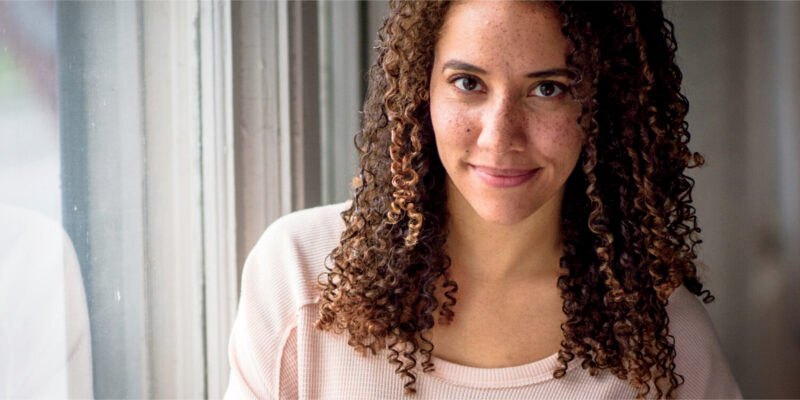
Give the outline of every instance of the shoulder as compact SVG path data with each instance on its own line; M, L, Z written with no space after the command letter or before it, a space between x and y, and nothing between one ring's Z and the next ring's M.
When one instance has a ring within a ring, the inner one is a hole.
M685 381L677 390L678 397L703 398L741 398L741 394L737 384L731 372L726 358L720 346L716 331L703 302L684 286L680 286L670 297L666 308L669 316L669 330L675 339L676 356L675 360L676 372L684 377Z
M327 255L337 246L344 224L340 216L348 204L340 203L291 213L278 219L267 228L247 257L242 274L240 301L229 343L230 381L226 398L239 397L277 398L280 385L280 375L282 355L291 345L290 340L292 332L297 325L298 313L303 306L315 303L318 296L317 279L320 273L324 272Z
M319 274L325 271L325 261L328 255L338 244L344 225L340 215L346 208L348 203L337 204L306 209L288 214L278 219L270 225L262 235L246 259L242 279L242 288L244 292L246 286L271 287L276 290L291 290L295 306L299 307L313 301L317 278Z
M279 218L268 227L256 247L263 244L265 238L273 238L277 236L293 240L312 240L311 244L333 238L337 240L344 227L341 214L349 206L350 201L341 203L310 208L290 213Z

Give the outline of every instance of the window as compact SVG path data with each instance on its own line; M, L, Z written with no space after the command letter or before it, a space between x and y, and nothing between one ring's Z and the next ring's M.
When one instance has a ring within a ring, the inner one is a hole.
M227 339L235 310L236 295L234 187L233 183L230 6L228 2L15 2L1 4L3 50L0 56L3 105L3 147L9 156L3 158L3 202L26 210L4 212L3 234L12 257L3 258L2 310L18 309L19 320L3 328L3 351L26 344L18 362L4 356L0 392L10 397L88 395L104 398L186 397L219 397L227 383ZM60 382L44 393L43 380L52 378ZM38 264L52 271L21 273ZM38 303L23 301L29 297L52 300ZM28 381L13 378L30 376L32 370L40 374ZM49 345L53 336L66 338Z
M81 365L67 361L75 345L61 342L52 367L68 374L55 397L93 393L97 398L148 397L221 397L227 384L227 341L237 302L237 269L258 236L273 219L291 210L346 199L356 159L352 143L364 88L362 73L365 51L358 27L373 6L357 3L279 2L72 2L0 3L3 51L0 55L3 143L2 177L5 188L0 201L45 215L42 231L58 233L45 250L63 247L69 256L40 260L40 264L56 264L72 273L51 284L63 294L44 296L45 285L19 280L23 265L4 262L3 271L16 273L3 281L53 300L37 307L70 304L64 297L75 298L75 310L61 309L55 325L83 340ZM33 304L18 314L32 316L15 333L46 327ZM344 43L345 54L321 50L326 39ZM16 292L2 291L3 311L12 307ZM2 388L13 397L29 395L31 388ZM33 217L7 216L3 218L30 225ZM17 252L27 249L9 238L4 244ZM0 372L7 379L13 366L9 361ZM342 17L348 20L348 29L336 22ZM6 228L3 238L19 234ZM2 347L13 348L11 338ZM31 362L29 370L42 367Z

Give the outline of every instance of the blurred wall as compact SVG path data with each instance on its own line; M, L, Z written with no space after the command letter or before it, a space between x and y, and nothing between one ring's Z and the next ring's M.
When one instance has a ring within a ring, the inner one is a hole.
M797 294L800 290L800 217L800 178L798 158L800 151L800 96L800 2L749 3L745 2L676 2L665 4L665 11L674 24L678 43L678 62L684 74L684 93L689 99L690 147L706 156L706 165L690 173L696 180L694 197L703 240L699 256L707 268L703 276L718 300L708 306L734 373L745 397L796 397L800 396L800 328Z

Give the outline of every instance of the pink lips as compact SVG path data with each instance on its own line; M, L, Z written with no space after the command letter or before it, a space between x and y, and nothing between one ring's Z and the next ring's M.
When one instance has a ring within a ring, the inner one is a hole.
M539 170L539 168L533 169L504 169L480 166L469 164L470 169L485 183L491 186L501 188L508 188L518 186L530 180Z

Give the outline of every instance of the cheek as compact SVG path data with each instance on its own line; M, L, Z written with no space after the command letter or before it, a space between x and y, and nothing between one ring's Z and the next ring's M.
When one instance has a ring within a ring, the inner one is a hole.
M553 119L547 121L541 121L543 134L536 137L540 140L539 147L543 153L549 157L553 162L560 163L574 163L580 153L583 143L583 134L580 128L572 117Z
M431 119L437 146L440 156L444 158L450 156L458 157L460 155L469 152L471 138L478 132L477 128L473 123L468 111L458 107L447 105L437 105L431 104Z

